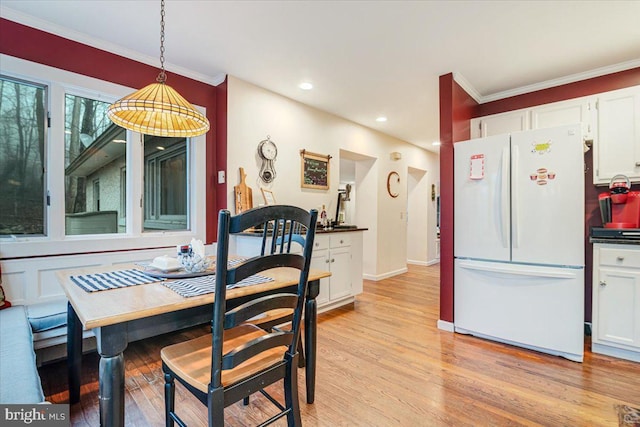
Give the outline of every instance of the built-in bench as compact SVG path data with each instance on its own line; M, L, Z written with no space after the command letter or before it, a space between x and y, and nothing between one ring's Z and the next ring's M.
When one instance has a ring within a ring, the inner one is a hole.
M42 303L31 304L26 306L27 315L33 334L33 346L36 352L36 357L37 365L41 366L42 364L66 358L67 326L67 300L64 299ZM91 338L94 336L93 331L84 331L83 336L85 342L82 348L86 351L95 349L95 340Z
M24 404L39 403L44 401L44 396L37 369L32 330L27 317L27 312L25 306L13 306L0 311L0 404Z

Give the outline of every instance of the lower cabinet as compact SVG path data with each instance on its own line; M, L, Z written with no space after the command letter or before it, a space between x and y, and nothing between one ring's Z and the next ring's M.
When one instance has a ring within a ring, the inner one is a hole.
M337 231L316 233L311 264L311 269L330 271L332 276L320 280L320 292L316 299L319 311L326 311L353 302L356 295L362 293L363 288L362 269L362 231ZM261 239L257 236L240 235L232 239L232 245L230 251L239 255L250 256L257 254L260 250Z
M594 244L594 252L592 318L592 351L612 356L640 362L640 246L624 245Z
M321 280L320 293L317 298L318 305L322 306L333 303L352 296L351 265L351 249L349 236L338 233L341 235L317 235L314 244L314 248L311 266L312 269L327 270L332 272L332 276Z

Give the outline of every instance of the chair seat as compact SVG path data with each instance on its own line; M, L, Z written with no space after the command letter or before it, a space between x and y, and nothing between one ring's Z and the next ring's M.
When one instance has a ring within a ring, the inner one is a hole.
M166 347L161 350L161 359L174 373L190 385L206 394L211 378L212 335L208 334L191 340ZM227 387L245 378L270 367L282 361L287 350L287 346L279 346L259 354L233 369L222 371L222 387ZM251 324L244 324L224 331L223 354L254 339L267 334L263 329Z

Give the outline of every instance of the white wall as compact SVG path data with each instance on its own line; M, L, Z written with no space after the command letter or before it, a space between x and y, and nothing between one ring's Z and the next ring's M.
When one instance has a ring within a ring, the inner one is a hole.
M268 91L229 75L228 80L228 145L227 150L228 204L233 210L233 186L239 183L239 167L243 167L247 175L247 184L253 189L254 207L263 202L260 187L271 188L278 203L293 204L309 209L326 205L329 216L333 216L340 179L340 155L356 163L355 176L358 205L356 212L356 225L370 229L363 236L365 278L380 279L405 270L407 258L406 223L407 197L406 187L408 167L427 171L426 183L429 187L439 174L437 155L408 143ZM330 164L330 190L301 189L300 185L301 149L333 157ZM261 162L257 154L257 146L268 134L278 147L278 156L275 162L276 178L270 185L264 184L258 176ZM387 174L391 171L398 171L404 189L396 199L389 197L386 190ZM402 160L392 161L388 155L394 151L402 153ZM431 227L428 239L435 239L435 227Z

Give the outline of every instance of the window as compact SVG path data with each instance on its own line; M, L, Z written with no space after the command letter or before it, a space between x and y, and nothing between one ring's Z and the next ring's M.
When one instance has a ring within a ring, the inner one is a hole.
M106 113L109 103L67 93L65 100L65 223L66 235L115 233L126 231L118 228L118 220L120 216L121 198L120 170L126 162L126 133L124 129L117 126L109 120Z
M188 180L187 144L185 138L166 138L151 136L145 136L145 171L144 175L145 201L145 208L144 227L145 231L152 230L183 230L188 228L187 217L188 196L189 191Z
M46 201L45 182L46 99L46 87L36 84L0 76L0 193L3 199L0 205L0 235L46 235L45 208Z
M0 195L0 244L3 256L20 257L170 247L188 242L193 238L205 240L206 226L205 188L206 160L205 136L190 138L158 138L127 131L113 124L106 115L106 110L113 101L132 92L130 88L0 54Z

